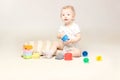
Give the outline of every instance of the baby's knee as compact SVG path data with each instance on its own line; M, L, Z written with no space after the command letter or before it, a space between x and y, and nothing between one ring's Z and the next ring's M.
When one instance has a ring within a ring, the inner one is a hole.
M53 40L52 45L57 46L59 45L58 41L54 41Z
M80 57L81 55L81 50L79 49L75 49L74 51L73 49L72 55L73 53L73 57Z

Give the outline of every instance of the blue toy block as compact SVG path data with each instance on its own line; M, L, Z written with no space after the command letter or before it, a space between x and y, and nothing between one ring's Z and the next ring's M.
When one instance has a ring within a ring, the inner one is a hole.
M65 34L62 38L63 42L70 40L68 39L70 38L66 35Z

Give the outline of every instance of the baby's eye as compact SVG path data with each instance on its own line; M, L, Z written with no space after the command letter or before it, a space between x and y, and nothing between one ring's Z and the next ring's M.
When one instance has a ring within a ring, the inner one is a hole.
M61 16L66 16L64 14Z
M70 16L70 14L66 14L69 16Z

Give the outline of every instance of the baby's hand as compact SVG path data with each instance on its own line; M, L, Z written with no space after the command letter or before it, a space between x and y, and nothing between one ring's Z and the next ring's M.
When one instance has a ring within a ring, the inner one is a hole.
M60 34L61 40L65 34L63 33Z
M63 43L66 45L68 45L72 43L72 40L70 39L66 41Z
M65 42L69 40L69 39L68 35L65 35L61 38L63 42Z
M62 33L58 33L57 36L58 39L63 39L61 38L65 35Z

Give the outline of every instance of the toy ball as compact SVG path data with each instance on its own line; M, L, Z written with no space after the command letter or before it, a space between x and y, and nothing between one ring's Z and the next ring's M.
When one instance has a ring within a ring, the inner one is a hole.
M32 58L36 59L40 58L40 54L38 53L33 53Z
M25 50L30 50L34 47L31 45L25 45L23 46Z
M96 59L98 61L102 61L102 56L97 56Z
M64 60L72 60L72 53L65 53L64 58Z
M67 35L64 35L62 38L63 42L70 40L69 39Z
M87 58L85 58L83 59L84 63L89 63L89 59Z
M88 52L87 51L83 51L82 54L84 57L88 56Z

